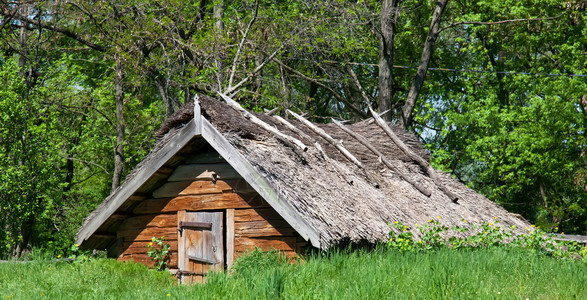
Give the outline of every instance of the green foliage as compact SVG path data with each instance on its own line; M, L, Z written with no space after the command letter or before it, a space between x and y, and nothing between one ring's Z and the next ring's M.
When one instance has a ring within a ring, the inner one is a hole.
M379 16L381 1L195 1L74 1L65 2L17 1L2 11L3 17L16 26L4 26L0 34L0 78L4 84L0 94L0 227L0 257L12 256L17 248L36 248L63 253L71 247L74 234L84 218L111 192L117 124L124 124L124 177L149 151L154 142L153 134L165 117L196 93L213 95L228 88L233 73L232 85L248 77L276 50L276 58L303 75L316 79L365 112L364 98L349 77L348 67L353 69L369 99L378 98ZM413 130L428 144L434 165L450 172L463 182L546 229L558 227L569 233L584 233L587 228L586 98L584 77L504 74L505 70L541 74L585 74L587 35L584 4L571 2L529 0L519 1L451 1L444 15L431 66L480 72L429 71L417 107ZM314 121L325 122L331 117L359 121L361 117L328 90L280 66L274 61L270 61L239 88L235 98L250 109L294 108L308 113ZM396 18L394 65L416 67L428 31L433 1L404 0ZM391 112L397 117L415 75L412 68L394 68L394 104ZM114 70L117 61L124 66L124 106L121 120L116 115ZM35 11L36 18L21 37L20 23L12 11ZM443 229L439 227L425 235L427 247L436 248ZM64 35L49 28L62 28L76 36ZM411 248L405 235L398 246ZM238 50L256 10L257 16ZM213 15L221 3L224 12L222 16ZM46 22L44 29L36 28L38 22Z
M587 198L585 176L587 158L584 154L587 141L585 137L587 111L585 93L587 86L583 77L555 76L559 74L585 74L586 56L576 54L585 50L584 44L576 42L585 39L584 8L575 5L563 6L557 1L484 1L480 3L467 2L453 3L452 10L461 12L453 21L474 22L494 22L500 20L533 19L533 21L498 24L454 26L445 30L437 48L437 64L446 68L483 71L478 72L429 72L426 99L419 106L416 121L427 126L415 125L416 129L427 142L432 152L432 161L435 166L451 172L459 179L510 210L520 213L533 222L545 228L559 227L565 231L583 234L587 227ZM540 75L513 74L508 71L532 73Z
M97 255L92 255L92 250L83 250L79 249L79 245L77 244L73 244L70 248L68 252L69 253L68 260L69 261L75 263L73 264L86 263L92 261L97 258L99 254ZM106 252L102 251L102 256L100 257L104 258L105 257L105 253ZM61 255L58 255L56 259L60 259Z
M147 246L147 254L151 260L155 262L155 266L157 270L162 271L166 269L169 263L170 259L170 252L171 246L165 242L165 236L163 236L158 238L152 237L151 241Z
M372 251L361 250L349 251L333 250L326 253L318 253L297 264L284 263L272 253L267 258L258 253L252 252L253 259L245 257L236 261L236 268L242 261L251 266L256 261L263 266L253 269L240 268L231 273L217 273L209 276L206 284L188 286L176 285L176 281L168 272L157 272L137 263L120 263L110 259L97 259L84 264L54 263L43 261L24 263L0 263L0 297L21 298L29 299L44 296L63 299L145 298L152 299L274 299L278 298L295 299L454 299L531 298L549 298L581 299L586 297L587 270L584 263L555 260L523 249L507 248L483 248L472 252L466 249L454 250L444 248L439 250L418 253L379 249Z
M491 248L526 249L535 253L563 260L581 260L587 263L587 246L582 246L576 242L556 240L554 235L547 233L536 227L525 228L525 233L516 233L516 227L504 228L500 227L497 220L489 223L474 224L449 227L436 220L429 220L427 224L415 226L419 231L420 239L415 239L410 231L414 229L399 222L390 225L397 230L390 230L390 237L386 245L388 249L404 252L421 252L436 251L442 249L470 249ZM463 219L463 224L467 223Z
M60 164L58 132L54 128L56 116L52 111L48 110L41 104L43 95L42 91L27 89L26 84L18 74L15 59L7 57L0 65L0 79L3 83L3 87L0 91L0 225L3 229L0 233L0 257L5 257L20 244L25 243L35 238L35 227L40 226L42 222L53 217L52 212L55 208L60 206L60 177L58 173Z
M81 298L88 299L129 299L138 296L151 299L169 299L166 295L175 288L175 279L167 273L150 270L143 265L132 263L121 263L111 259L96 259L81 263L75 263L47 261L16 262L0 263L0 296L4 299L36 299L45 297L51 299L77 299Z

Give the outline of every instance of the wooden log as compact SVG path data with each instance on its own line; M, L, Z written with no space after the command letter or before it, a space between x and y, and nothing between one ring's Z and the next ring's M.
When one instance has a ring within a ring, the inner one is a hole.
M359 134L354 132L339 122L333 120L333 123L350 135L370 150L381 159L382 163L386 165L390 169L400 176L403 180L409 183L413 186L419 191L423 194L430 198L431 192L423 186L413 180L402 172L379 151L365 138Z
M242 222L235 223L235 238L246 237L258 237L281 236L295 236L295 230L284 220L279 220L271 221L264 220L260 221Z
M124 220L124 218L121 218L122 214L117 214L116 217L112 218L112 216L104 221L104 222L99 228L97 231L99 233L112 233L116 231L116 230Z
M120 247L119 246L121 255L126 256L124 255L137 254L146 254L148 249L146 245L149 245L150 241L134 241L130 243L124 243L126 244ZM167 240L166 238L166 243L170 245L171 247L170 251L175 252L178 250L178 241L176 240Z
M166 198L178 196L191 195L219 194L229 192L236 192L249 193L255 191L242 179L235 180L219 180L215 182L202 180L192 181L186 181L170 182L166 183L153 192L153 198Z
M176 226L177 220L177 215L174 213L167 214L156 214L142 215L126 218L119 228L119 230L123 230L140 228L153 227L171 227Z
M298 253L294 251L281 251L280 254L283 254L291 263L298 261L300 258ZM247 251L240 252L236 252L236 258L241 257L246 255L253 250L245 250Z
M150 267L154 267L154 263L147 254L130 254L128 255L120 256L116 259L121 262L128 261L132 261L143 264ZM171 268L177 268L178 264L178 257L177 252L171 252L170 255L170 261L168 267Z
M239 209L235 210L234 217L234 221L237 222L262 221L263 220L284 220L274 209L270 208L255 208L253 209Z
M280 107L276 107L272 109L267 111L266 109L264 114L268 116L271 116L272 115L280 109Z
M144 182L141 184L137 191L138 191L145 194L150 193L164 182L166 181L169 176L169 174L157 173L156 171L153 175L148 178L146 178ZM128 200L127 202L126 200L124 204L128 204Z
M573 241L584 244L587 244L587 236L581 235L573 235L553 234L555 240L568 241Z
M319 135L332 145L342 153L348 160L352 162L359 167L362 168L362 165L359 160L346 149L342 144L342 140L338 142L328 134L322 129L316 126L306 119L292 111L288 109L287 112L292 115L299 120L306 126Z
M230 179L238 179L242 178L238 172L227 163L216 163L212 164L188 164L179 166L168 179L168 181L176 181L199 180L213 180L211 181Z
M381 127L384 131L397 146L409 157L420 165L439 188L453 203L457 203L459 199L457 195L453 193L442 183L435 170L431 167L429 163L421 157L409 149L409 147L398 137L384 120L369 106L369 109L379 127Z
M285 119L277 115L273 116L273 118L275 118L279 122L285 126L290 130L294 132L303 138L313 143L317 142L313 138L305 133L304 132L293 125L288 121Z
M257 247L263 251L277 250L282 251L295 251L296 245L296 237L290 236L284 237L268 237L258 238L240 237L235 240L235 250L238 252L244 252L249 250L253 250Z
M174 212L182 210L198 211L203 210L209 210L233 208L244 208L265 207L269 206L256 194L250 194L225 193L221 194L179 196L174 198L152 199L145 200L134 209L132 213L139 214L149 214L170 212Z
M229 97L221 93L218 94L225 100L227 104L243 114L244 116L252 122L260 126L267 131L277 136L282 139L294 144L304 151L308 149L306 145L304 145L301 141L283 133L258 118L240 106L237 102L233 100Z
M206 163L210 164L215 163L226 163L226 160L218 153L214 151L210 151L212 152L205 152L197 153L193 155L186 158L186 162L187 164Z
M194 133L197 135L201 135L202 131L202 120L201 122L202 116L201 111L201 107L199 103L199 97L196 93L196 95L194 95L194 101L193 116L193 120L195 124Z
M117 232L117 238L122 238L124 242L139 241L150 241L154 237L159 238L164 236L168 240L177 240L177 227L168 227L164 228L154 227L150 227L148 228L141 228L133 229L121 230Z

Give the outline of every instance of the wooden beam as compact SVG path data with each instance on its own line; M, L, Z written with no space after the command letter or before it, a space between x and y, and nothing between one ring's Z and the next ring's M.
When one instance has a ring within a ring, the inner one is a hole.
M281 236L279 237L264 237L260 238L248 237L241 237L236 240L235 244L235 248L237 252L251 251L258 247L263 251L277 250L282 251L296 251L296 237L292 236Z
M285 119L277 115L274 115L273 118L274 118L289 129L297 134L301 137L313 143L317 142L312 138L312 137L304 133L304 132L293 125L288 121Z
M168 179L168 181L204 180L212 180L212 181L228 179L238 179L242 177L226 162L225 163L203 164L188 164L179 166Z
M235 210L234 215L234 222L247 222L251 221L270 220L281 220L283 219L274 209L270 208L256 208L252 209L239 209Z
M232 187L231 187L223 181L213 182L211 181L200 180L196 181L186 181L168 182L163 185L153 192L153 198L166 198L178 196L192 195L215 194L219 194L225 191L232 191Z
M134 229L122 230L117 232L117 238L124 238L124 242L137 241L150 241L154 237L159 238L164 236L166 240L176 240L178 231L176 226L172 227L168 227L162 228L156 227L138 228Z
M177 217L175 213L164 214L158 213L157 214L141 215L127 218L124 222L120 225L119 230L123 230L140 228L151 227L172 227L177 225Z
M268 116L271 116L272 115L279 110L280 107L276 107L272 109L267 111L267 109L264 114Z
M138 190L145 181L149 178L171 158L187 144L188 144L195 135L195 123L192 119L186 126L181 129L158 151L148 160L128 182L126 182L113 193L110 198L106 201L97 209L98 211L86 224L79 229L75 239L77 244L81 245L134 193Z
M226 218L225 222L226 226L226 257L227 271L231 269L234 262L235 254L235 209L226 209Z
M147 247L151 241L132 241L126 243L122 246L120 246L120 251L122 256L132 254L147 254ZM171 240L165 239L165 243L169 244L171 247L170 251L174 252L178 251L178 240Z
M232 208L244 208L263 207L263 202L260 196L256 195L242 195L235 193L224 193L220 194L192 195L173 197L175 198L155 199L149 199L144 201L132 211L136 214L150 214L174 212L184 210L192 211L213 210Z
M226 162L218 153L214 151L209 151L211 152L203 152L195 153L195 154L188 157L186 159L185 163L188 164L193 164L198 163L202 164L207 163L207 164L220 163L226 163Z
M300 121L306 126L314 132L319 135L323 138L342 153L346 158L360 168L362 168L361 162L344 147L342 143L342 140L338 142L328 134L322 129L313 124L309 121L300 115L288 109L287 112L292 115Z
M199 97L196 93L196 95L194 95L194 111L193 120L195 124L194 129L194 134L196 135L200 135L202 131L202 123L201 121L202 117L201 112L201 108L199 102Z
M587 244L587 236L579 235L569 235L557 234L553 234L555 240L572 241L579 242L577 243Z
M452 192L442 183L435 170L431 167L429 163L421 157L415 153L398 137L384 120L370 107L368 108L375 119L377 124L404 153L419 165L423 168L428 175L438 187L453 203L457 203L459 199L457 195Z
M370 143L364 137L359 134L354 132L345 126L333 119L333 123L350 135L378 156L382 162L384 164L390 169L400 176L403 180L409 183L413 186L419 191L423 194L430 198L431 192L423 186L416 182L399 170L396 165L391 162L379 151Z
M185 244L186 242L182 231L178 231L179 233L178 238L177 236L178 244L178 268L181 270L186 270L187 268L186 254L185 252L186 246ZM186 210L182 210L177 212L177 228L179 228L179 223L184 220L186 219Z
M132 261L144 264L145 265L150 267L154 267L155 263L146 253L144 254L136 254L122 255L117 258L117 260L122 262L125 261ZM170 260L168 266L170 268L177 268L178 264L178 252L169 252L170 258Z
M259 220L261 221L241 222L235 223L235 235L237 238L242 237L260 237L283 236L294 236L295 232L293 228L284 220L273 220L275 221Z
M297 146L304 151L308 149L306 145L305 145L299 140L283 133L274 127L269 125L252 114L240 106L237 102L233 100L229 97L221 93L218 94L225 100L227 104L243 114L244 116L252 122L258 125L267 131L282 139L287 141Z
M312 226L305 221L302 217L285 199L281 199L278 193L267 181L222 135L204 117L202 135L210 145L228 161L231 165L261 196L266 201L306 240L309 240L314 247L320 248L320 235Z

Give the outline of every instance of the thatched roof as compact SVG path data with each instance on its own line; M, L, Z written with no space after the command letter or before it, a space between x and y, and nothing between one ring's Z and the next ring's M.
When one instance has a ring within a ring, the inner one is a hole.
M474 223L499 221L502 226L523 228L529 224L519 217L511 214L493 202L472 190L443 172L437 171L443 184L460 198L456 204L448 198L420 167L393 143L378 125L365 121L346 126L353 131L361 134L404 174L433 193L427 197L382 164L380 158L334 124L315 124L337 140L342 140L345 148L361 161L362 168L352 163L338 150L297 120L289 120L298 130L292 131L272 117L262 114L250 113L285 134L300 140L309 147L305 151L255 124L241 112L216 99L200 96L202 115L245 160L276 195L276 202L267 201L281 214L279 206L287 206L285 219L289 221L297 218L303 227L316 234L318 241L312 242L323 250L342 242L375 242L387 239L390 228L388 224L398 221L408 225L424 224L430 219L438 220L447 225L460 225ZM159 141L151 153L127 178L124 184L116 191L88 218L78 234L78 243L88 239L101 224L94 224L92 230L83 230L91 223L103 223L127 200L113 199L127 197L145 186L134 182L135 190L120 196L145 169L154 167L151 161L161 158L162 153L177 137L193 118L193 103L189 103L169 119L158 133ZM415 136L396 126L391 125L394 131L413 151L426 160L430 158ZM198 146L193 146L180 151L197 151Z

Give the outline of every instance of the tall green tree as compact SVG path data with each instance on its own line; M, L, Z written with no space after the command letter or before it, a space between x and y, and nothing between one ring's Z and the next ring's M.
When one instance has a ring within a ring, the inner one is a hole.
M580 1L484 1L468 3L464 2L454 8L463 12L452 24L445 25L438 65L448 68L470 70L476 72L435 72L428 85L426 103L419 108L416 127L430 143L435 161L472 186L513 211L521 213L532 221L551 228L558 227L566 232L587 233L587 197L584 174L587 167L583 153L587 142L585 138L586 114L584 99L586 87L586 49L585 3Z

